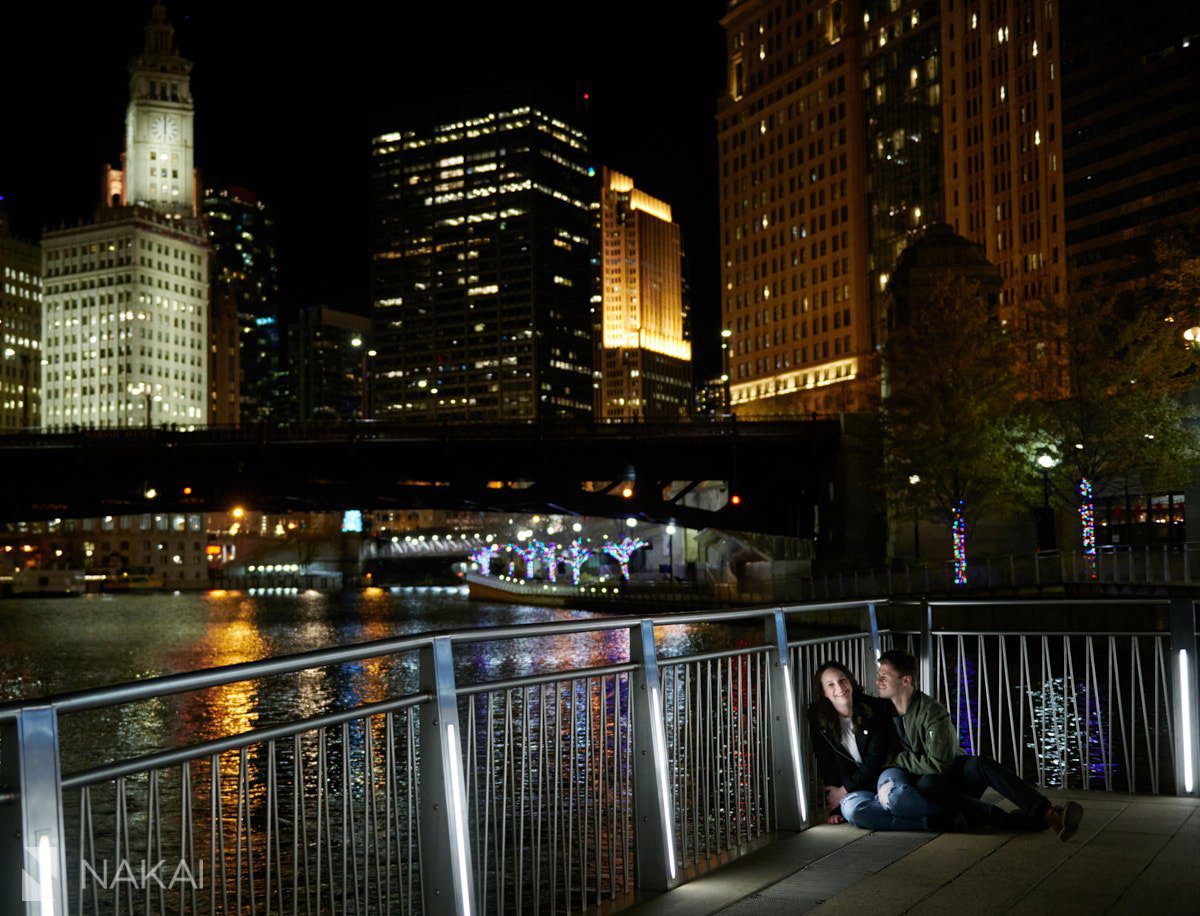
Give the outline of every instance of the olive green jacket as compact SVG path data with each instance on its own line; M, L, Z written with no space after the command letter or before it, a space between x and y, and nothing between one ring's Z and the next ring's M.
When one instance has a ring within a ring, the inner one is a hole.
M894 719L903 749L895 758L895 766L915 775L937 774L949 771L956 757L964 753L959 746L959 736L946 708L917 689L904 716L896 715Z

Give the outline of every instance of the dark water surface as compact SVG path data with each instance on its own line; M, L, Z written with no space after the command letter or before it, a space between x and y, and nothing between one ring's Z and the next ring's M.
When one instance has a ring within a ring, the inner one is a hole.
M421 632L556 621L601 616L576 610L472 602L458 589L409 589L396 592L381 591L260 596L234 592L130 595L93 595L70 599L11 599L0 602L0 700L24 699ZM417 658L412 653L314 669L61 717L64 771L68 773L103 762L242 732L253 728L394 697L416 690ZM551 670L566 671L627 660L627 636L621 631L466 644L456 650L457 676L461 685ZM660 630L660 650L666 655L723 647L755 638L710 625L686 625Z

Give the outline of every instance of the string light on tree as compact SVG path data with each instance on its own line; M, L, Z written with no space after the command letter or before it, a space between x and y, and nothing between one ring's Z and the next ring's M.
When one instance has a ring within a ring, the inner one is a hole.
M955 584L961 586L967 583L966 528L966 524L963 512L963 502L961 499L958 505L954 507L952 528L954 561L954 578Z
M1090 578L1098 578L1094 517L1094 497L1092 483L1088 478L1082 478L1079 485L1079 492L1082 500L1079 509L1081 522L1083 551L1090 570Z
M604 552L616 559L620 566L623 579L628 580L630 576L628 565L630 557L639 549L648 546L648 542L640 538L626 536L618 543L608 542L603 547Z
M478 548L471 553L470 558L480 573L486 576L490 574L491 561L500 551L500 545L492 544Z
M525 544L515 544L511 545L513 552L520 556L524 562L524 577L527 581L533 578L535 561L537 560L541 553L540 543L534 539ZM512 564L510 564L510 571L512 568Z
M550 582L556 582L557 568L560 561L558 554L559 547L555 542L545 543L535 540L534 544L539 550L539 556L547 572L547 577Z
M591 550L583 545L581 539L576 538L564 552L564 558L572 573L573 584L578 585L582 567L592 555Z

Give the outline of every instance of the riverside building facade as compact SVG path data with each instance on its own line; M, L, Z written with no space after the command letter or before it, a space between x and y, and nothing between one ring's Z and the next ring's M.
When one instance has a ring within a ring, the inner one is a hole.
M0 211L0 432L35 428L39 425L40 395L41 256L39 245L12 236L9 232L5 214Z
M446 419L461 421L593 416L592 333L596 265L593 244L598 197L584 132L530 97L469 103L460 117L415 125L373 138L373 268L372 401L375 418L421 422Z
M670 206L635 187L630 177L604 167L601 179L601 323L596 371L598 377L596 418L615 420L680 418L692 412L691 341L686 339L679 227L672 219Z
M76 425L121 427L173 424L186 427L205 425L208 413L208 359L209 251L200 220L193 159L193 101L189 89L191 63L178 55L162 4L155 4L142 53L132 62L123 169L105 169L103 202L93 222L47 232L43 238L42 387L44 394L42 425L53 429Z
M732 3L726 16L728 83L718 107L724 326L730 333L730 386L735 413L802 413L868 409L880 395L878 351L889 322L887 284L900 253L931 225L943 222L978 245L1001 271L1000 318L1006 322L1027 322L1038 306L1067 293L1058 12L1055 0L958 1L868 0L858 3L816 3L797 0L744 0ZM1064 367L1050 354L1035 369L1031 385L1046 391L1062 384Z

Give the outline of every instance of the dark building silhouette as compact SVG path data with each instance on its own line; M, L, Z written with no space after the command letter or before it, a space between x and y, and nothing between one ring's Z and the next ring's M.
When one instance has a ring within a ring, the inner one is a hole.
M366 341L371 321L366 317L319 305L301 309L288 330L288 348L299 419L303 421L320 420L350 420L366 417L368 410L366 379L370 351Z
M236 187L206 189L202 206L213 251L213 272L214 324L219 306L216 301L223 297L231 300L236 314L239 370L237 410L232 422L258 422L285 415L286 411L279 402L283 386L279 276L276 227L270 212L252 191ZM215 394L219 379L213 378L212 385Z
M584 131L526 95L462 106L463 114L412 124L373 139L373 272L374 415L382 419L402 420L591 417L593 410L592 369L592 296L595 290L594 229L598 196Z
M37 427L40 421L41 347L41 252L39 244L16 238L10 234L6 215L0 208L0 430L10 431Z
M1097 279L1121 282L1145 276L1152 268L1153 238L1200 209L1200 5L1150 0L1135 7L1109 2L1064 11L1063 43L1067 248L1073 286Z

